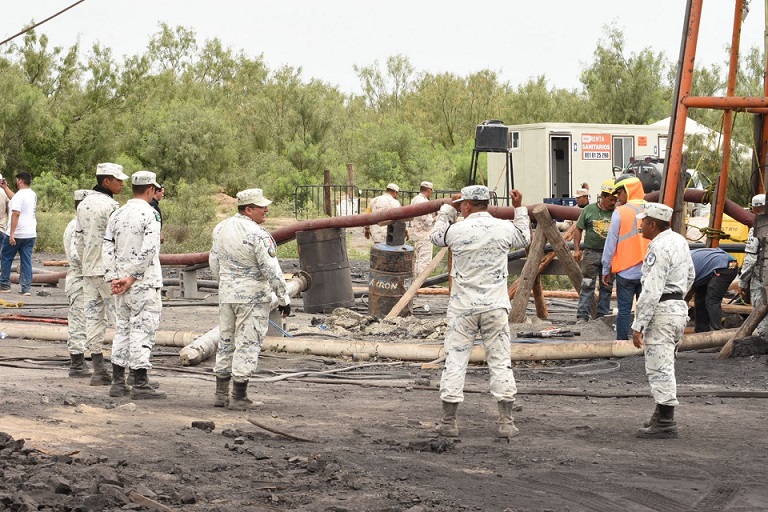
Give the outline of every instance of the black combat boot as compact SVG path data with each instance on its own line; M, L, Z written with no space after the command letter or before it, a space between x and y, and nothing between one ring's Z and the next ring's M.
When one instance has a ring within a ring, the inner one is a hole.
M128 395L132 388L126 384L125 373L125 367L117 365L113 363L112 366L112 383L109 394L112 397L120 397Z
M656 403L656 408L653 414L650 419L645 422L644 421L643 427L646 428L650 427L653 424L658 421L660 412L660 405Z
M231 398L227 407L231 410L245 410L257 408L264 406L263 402L258 401L254 401L248 398L247 391L248 381L241 381L243 382L234 381Z
M649 427L639 429L636 434L638 438L655 439L669 439L678 437L678 431L674 417L674 406L658 405L659 413L658 417L654 422L653 418Z
M91 374L90 370L85 362L84 354L70 354L71 358L71 362L69 372L69 377L74 378L90 378Z
M130 392L131 399L162 399L166 398L166 393L158 389L152 388L149 384L147 373L147 368L135 369L135 383Z
M230 402L229 398L231 377L216 377L216 386L214 407L228 407Z
M135 383L135 370L129 368L129 373L126 382L129 386L133 386ZM159 382L150 380L148 380L148 385L153 388L157 389L159 386Z
M92 353L93 373L91 377L90 384L92 386L104 386L112 384L112 378L107 369L102 353Z

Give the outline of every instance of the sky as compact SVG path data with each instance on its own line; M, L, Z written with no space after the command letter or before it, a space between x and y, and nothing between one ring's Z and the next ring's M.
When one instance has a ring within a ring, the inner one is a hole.
M597 42L605 36L604 26L614 23L625 35L627 54L649 48L675 62L678 56L686 4L685 0L486 0L474 2L450 0L390 0L376 3L357 0L215 0L87 0L36 30L47 35L52 44L69 47L79 40L84 55L96 41L111 48L116 58L142 53L161 22L194 30L199 44L208 39L219 38L224 45L253 57L261 55L272 70L284 65L302 68L304 81L315 78L339 87L343 93L361 93L360 84L353 66L370 66L377 60L383 68L388 57L399 54L406 56L417 72L452 73L463 76L485 69L496 71L502 80L515 86L544 74L550 87L580 89L580 72L590 64ZM708 0L704 1L696 65L722 64L726 67L733 23L734 1ZM75 0L0 0L0 40L12 36L32 20L40 21L75 2ZM765 24L764 2L750 0L750 12L742 28L741 48L762 47Z

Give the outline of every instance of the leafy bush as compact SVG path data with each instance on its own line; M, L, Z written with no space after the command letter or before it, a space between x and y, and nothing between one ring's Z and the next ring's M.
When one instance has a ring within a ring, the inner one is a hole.
M70 212L49 212L38 210L36 215L37 221L37 238L35 246L35 251L40 252L63 253L63 234L66 227L70 220L75 217L74 211Z
M212 198L217 191L217 187L204 180L199 180L192 183L182 179L175 186L167 188L174 190L160 204L163 214L163 231L165 239L162 249L162 253L182 253L207 251L211 248L212 236L212 231L217 222L216 205Z

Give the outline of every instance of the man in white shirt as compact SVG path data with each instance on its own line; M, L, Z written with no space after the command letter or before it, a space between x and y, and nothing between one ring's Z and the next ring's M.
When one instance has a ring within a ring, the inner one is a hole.
M0 292L10 293L10 275L12 262L18 252L20 261L20 273L19 280L22 295L31 296L32 268L32 254L36 240L36 211L37 197L30 187L32 176L28 173L23 171L16 174L17 191L10 200L9 204L10 214L10 221L7 230L8 238L3 245L0 265L2 269L0 273Z

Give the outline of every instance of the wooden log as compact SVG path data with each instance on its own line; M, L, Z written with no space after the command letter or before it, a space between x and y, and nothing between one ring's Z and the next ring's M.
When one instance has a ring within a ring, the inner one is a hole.
M538 318L544 319L548 318L548 310L546 302L544 296L541 281L541 276L539 273L534 280L533 292L534 302L536 310L536 314Z
M541 274L549 265L553 261L555 257L555 253L547 253L544 257L540 263L538 273ZM572 240L576 229L577 229L574 223L563 235L563 240L567 242ZM512 300L516 294L519 282L519 278L510 286L508 291L510 300Z
M579 297L579 292L575 291L565 290L544 290L544 297L551 298L576 299L580 298ZM616 299L616 293L611 294L613 299Z
M524 320L530 294L536 278L539 274L538 267L541 260L544 254L544 249L546 242L546 237L543 232L537 230L534 234L529 250L528 256L518 281L519 283L517 293L512 301L509 318L512 323L522 323Z
M564 268L576 291L581 289L582 273L579 265L574 259L569 249L566 245L545 205L538 205L534 208L533 212L538 224L537 231L542 231L551 245L554 251Z
M69 266L69 262L66 260L50 260L48 261L44 261L43 264L45 266L57 266L62 267Z
M135 503L145 508L152 510L156 510L162 512L174 512L172 509L160 503L142 495L135 491L130 491L128 494L128 498Z
M751 335L756 327L768 313L768 304L762 304L762 305L754 309L744 322L735 335L728 340L721 350L718 356L718 359L728 359L732 354L734 341Z
M443 247L429 264L413 282L409 288L395 305L389 313L385 316L384 320L391 320L397 317L400 312L404 309L416 294L421 286L442 260L448 251L448 247Z

